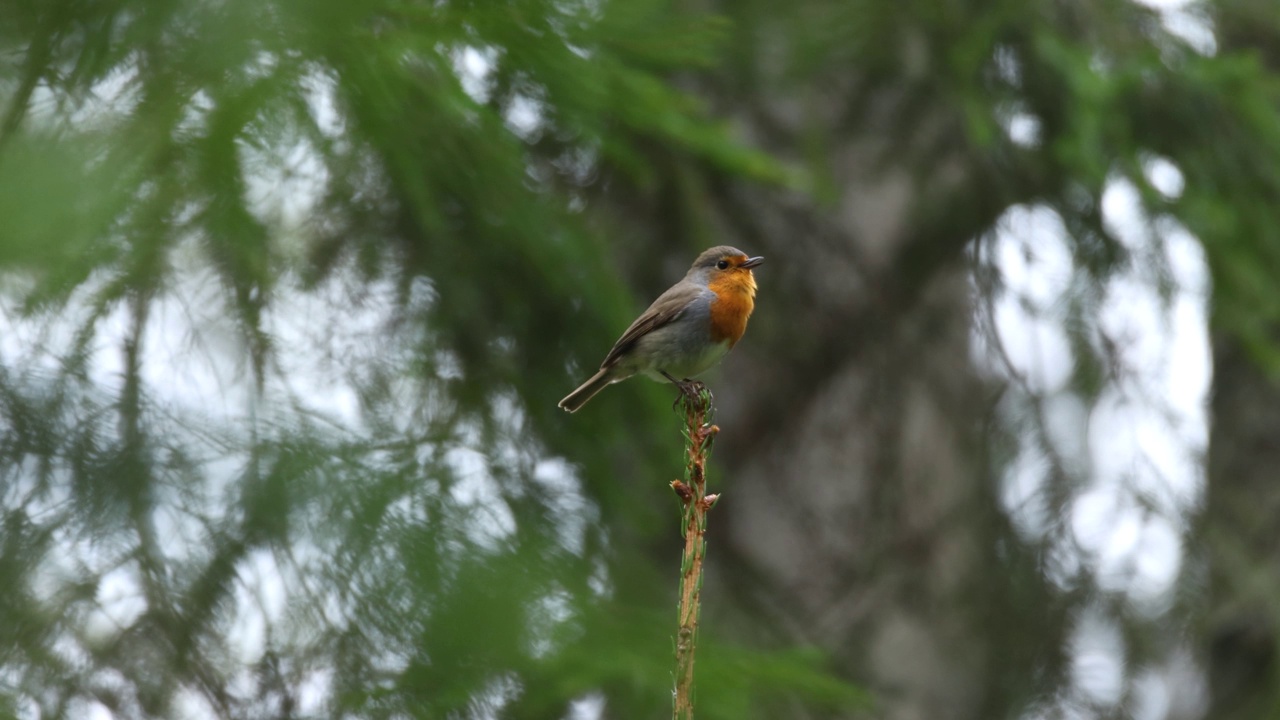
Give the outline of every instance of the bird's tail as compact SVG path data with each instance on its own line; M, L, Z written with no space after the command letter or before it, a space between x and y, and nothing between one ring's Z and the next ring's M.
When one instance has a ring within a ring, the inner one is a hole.
M584 383L559 402L558 406L571 414L580 408L607 385L622 379L611 374L612 368L602 368Z

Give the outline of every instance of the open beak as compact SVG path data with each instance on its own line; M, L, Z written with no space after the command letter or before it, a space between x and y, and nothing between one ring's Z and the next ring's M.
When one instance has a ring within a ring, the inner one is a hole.
M750 258L741 264L740 267L749 269L759 265L765 260L762 256L757 256Z

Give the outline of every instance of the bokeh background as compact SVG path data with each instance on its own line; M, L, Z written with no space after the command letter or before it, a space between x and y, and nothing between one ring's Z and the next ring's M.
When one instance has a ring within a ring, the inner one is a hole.
M748 336L709 380L718 404L709 559L696 679L699 718L1256 720L1280 715L1280 22L1274 0L792 0L0 0L0 718L377 718L625 720L669 714L680 540L677 503L666 484L681 472L681 440L670 388L638 380L612 387L573 417L556 408L636 314L707 246L727 243L767 258Z

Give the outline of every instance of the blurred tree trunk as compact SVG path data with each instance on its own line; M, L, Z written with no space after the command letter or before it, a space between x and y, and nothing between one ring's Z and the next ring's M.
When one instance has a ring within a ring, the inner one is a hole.
M1276 661L1280 642L1280 482L1280 386L1223 320L1221 306L1215 312L1211 417L1205 508L1197 529L1199 554L1208 564L1208 591L1200 644L1208 677L1208 717L1214 720L1248 720L1275 716L1280 710L1280 668ZM1216 6L1217 35L1223 48L1255 52L1273 72L1280 64L1275 42L1276 23L1269 20L1273 5L1255 0L1229 0ZM1234 288L1218 287L1218 294L1229 294Z
M1280 394L1276 385L1233 340L1218 338L1214 354L1214 380L1206 510L1202 520L1203 547L1210 566L1209 603L1204 631L1209 675L1210 707L1207 717L1217 720L1249 720L1274 716L1280 705L1280 684L1277 680L1277 600L1280 596L1280 483L1276 483L1280 466Z
M742 598L773 619L788 639L819 645L832 652L850 675L874 688L888 718L986 717L993 647L982 613L1003 585L990 552L994 509L976 456L984 403L969 361L967 288L959 268L941 269L920 302L871 317L806 328L845 350L822 367L769 360L780 349L770 343L729 371L733 381L724 407L741 408L729 415L722 451L731 466L727 488L728 553L716 554L735 598ZM769 426L762 418L782 412L788 417L785 435L761 436L752 428ZM806 317L806 307L773 297L781 317ZM778 380L792 371L801 371L804 382Z
M885 718L974 718L1000 716L1007 700L987 693L1012 655L993 634L1011 630L994 611L1008 592L1006 569L993 554L1002 520L980 457L981 430L992 399L976 378L969 350L972 310L960 248L969 236L957 226L950 251L931 268L905 255L919 236L910 219L922 202L920 189L892 172L877 179L850 162L839 183L851 197L881 183L878 199L859 202L864 210L836 221L825 237L813 238L806 224L823 222L816 208L789 228L779 220L788 214L758 197L727 210L739 223L761 229L745 245L774 259L764 274L760 316L751 342L729 364L719 394L726 427L720 455L728 465L722 535L729 547L710 554L731 587L726 594L773 619L784 638L824 646L858 682L870 684L884 704ZM1060 630L1052 623L1020 628L1024 654L1058 647ZM784 434L763 435L783 417ZM877 254L889 255L890 261L856 262ZM1025 583L1042 582L1028 565ZM916 273L920 288L908 287Z

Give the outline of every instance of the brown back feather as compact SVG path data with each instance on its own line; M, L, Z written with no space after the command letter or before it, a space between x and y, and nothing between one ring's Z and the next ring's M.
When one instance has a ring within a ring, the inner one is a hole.
M697 286L681 281L670 288L655 300L632 324L618 340L602 362L601 368L606 368L616 363L624 353L631 349L642 336L675 320L681 316L689 304L701 292Z

